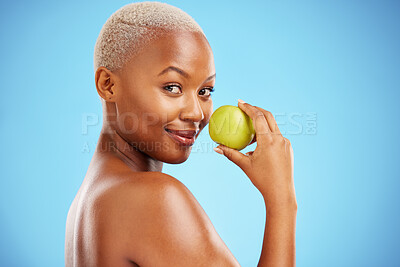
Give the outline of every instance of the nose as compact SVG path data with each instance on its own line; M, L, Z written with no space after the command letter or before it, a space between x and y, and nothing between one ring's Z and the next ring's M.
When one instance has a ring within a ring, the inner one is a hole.
M190 94L184 101L184 107L181 112L180 115L180 119L185 121L190 120L188 121L198 122L202 121L204 119L204 115L202 107L197 95Z

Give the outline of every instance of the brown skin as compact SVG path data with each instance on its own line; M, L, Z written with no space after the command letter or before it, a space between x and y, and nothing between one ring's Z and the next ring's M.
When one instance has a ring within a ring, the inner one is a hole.
M95 76L96 88L103 101L103 126L96 149L84 180L69 210L66 227L65 256L66 266L240 266L216 231L207 215L190 191L178 180L162 172L163 162L178 164L188 159L192 147L180 145L165 132L165 127L178 130L195 129L202 130L209 121L213 108L207 89L215 85L215 69L212 51L205 37L201 33L170 32L145 47L120 70L112 72L103 67L98 68ZM254 152L246 156L233 153L227 148L223 148L227 157L244 170L252 181L264 196L267 204L267 220L270 231L266 231L263 249L259 266L279 266L273 263L286 263L288 267L293 260L293 215L295 211L292 201L285 202L275 199L261 178L255 176L258 172L250 166L248 161L261 151L259 144ZM159 72L170 66L178 67L188 73L187 78L172 70L158 77ZM286 177L286 170L275 189L286 191L285 182L292 182L292 177ZM249 114L257 108L250 105L241 108L255 119L254 114ZM280 145L274 152L287 158ZM257 138L265 145L261 132L257 132L256 126ZM285 200L296 200L288 191ZM279 164L288 166L285 158ZM268 150L263 147L262 153Z
M293 176L293 150L289 140L283 137L273 116L270 112L259 107L253 106L247 103L239 103L238 106L252 118L253 124L257 137L257 146L255 150L244 154L236 150L220 145L223 154L230 160L242 169L262 195L266 206L266 220L263 247L259 262L257 267L274 266L295 266L295 232L297 209L297 204Z

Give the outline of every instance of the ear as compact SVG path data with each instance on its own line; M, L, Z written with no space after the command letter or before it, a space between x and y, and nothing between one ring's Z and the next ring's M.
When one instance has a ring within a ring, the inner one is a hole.
M102 98L107 102L115 102L115 85L114 87L115 81L115 75L111 71L104 67L99 67L96 72L95 75L95 83L97 91L101 98Z

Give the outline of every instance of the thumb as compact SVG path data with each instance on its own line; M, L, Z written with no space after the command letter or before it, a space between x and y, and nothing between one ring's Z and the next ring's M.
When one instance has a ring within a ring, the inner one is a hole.
M244 172L246 172L250 163L250 160L248 156L247 156L235 149L233 149L223 145L220 145L213 149L218 153L222 154L225 156L231 161L241 168ZM222 151L221 152L217 150L219 149Z

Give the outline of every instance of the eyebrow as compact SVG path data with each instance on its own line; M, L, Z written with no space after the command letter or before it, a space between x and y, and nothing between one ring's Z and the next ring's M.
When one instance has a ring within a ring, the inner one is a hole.
M174 71L178 73L186 78L188 78L191 76L188 73L181 69L177 67L173 66L169 66L159 73L158 76L160 76L170 71ZM213 74L204 81L205 82L209 81L217 76L215 75L217 74Z

